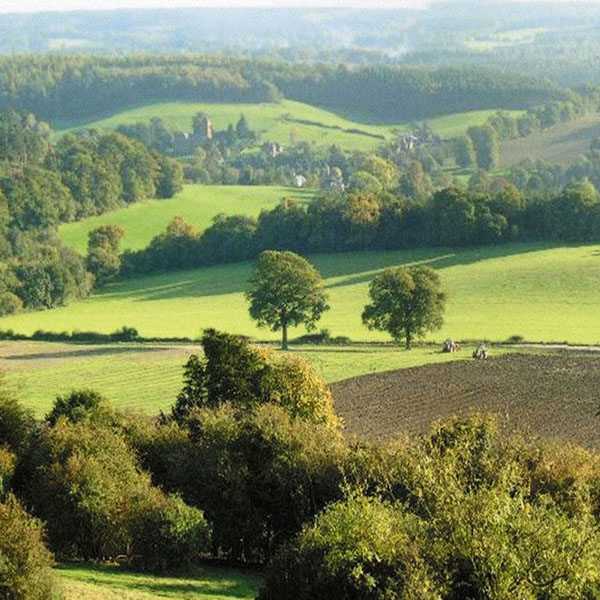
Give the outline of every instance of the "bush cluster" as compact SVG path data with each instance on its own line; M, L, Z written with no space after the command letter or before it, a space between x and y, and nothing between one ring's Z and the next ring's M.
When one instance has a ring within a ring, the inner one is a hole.
M0 397L0 586L10 589L9 600L52 598L53 588L48 569L51 562L40 523L22 510L13 493L46 525L49 547L61 558L94 559L125 559L137 568L161 571L190 566L203 553L264 564L270 561L260 599L437 600L484 598L537 600L592 599L600 595L600 533L600 456L579 447L508 436L499 432L494 419L476 415L452 418L433 426L427 435L375 444L345 439L337 423L312 417L325 388L293 360L274 369L269 357L237 338L208 330L205 335L206 358L189 361L183 393L194 399L179 413L158 420L117 414L99 394L83 390L58 399L45 421L37 422L7 394ZM297 387L306 395L299 404L280 401ZM276 396L262 396L264 375Z
M273 403L286 409L292 416L323 424L332 429L339 427L339 421L333 410L333 399L329 388L322 378L307 361L293 354L279 355L270 350L249 344L244 338L207 329L201 339L204 355L202 359L193 354L185 366L184 385L172 410L172 417L180 422L185 421L194 407L215 407L227 402L239 409L250 410L263 403Z

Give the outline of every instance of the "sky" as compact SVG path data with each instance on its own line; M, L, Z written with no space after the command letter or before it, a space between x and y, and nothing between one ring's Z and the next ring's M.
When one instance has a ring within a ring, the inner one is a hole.
M430 0L173 0L172 2L163 0L0 0L0 13L13 12L60 11L87 9L149 8L166 8L207 6L216 7L239 6L310 6L319 7L330 6L380 8L408 7L423 8L428 4ZM582 0L564 0L570 4L575 5ZM594 2L600 2L600 0L590 0Z
M429 0L268 0L174 0L170 3L162 0L94 0L34 0L0 0L0 12L17 12L58 11L86 9L147 8L166 8L207 6L214 7L241 6L313 6L317 7L332 6L385 8L402 7L425 7Z

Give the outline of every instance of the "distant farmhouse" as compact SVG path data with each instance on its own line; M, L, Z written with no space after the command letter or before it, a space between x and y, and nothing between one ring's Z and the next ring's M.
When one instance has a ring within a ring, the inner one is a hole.
M281 154L282 154L284 150L283 146L276 142L270 141L263 144L262 148L264 152L268 154L271 158L275 158Z
M294 177L294 183L295 187L299 188L303 188L305 186L307 182L307 178L300 174L296 174Z

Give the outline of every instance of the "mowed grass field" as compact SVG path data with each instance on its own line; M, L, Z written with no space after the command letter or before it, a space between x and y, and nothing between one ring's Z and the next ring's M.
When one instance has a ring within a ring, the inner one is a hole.
M296 101L286 100L279 103L240 104L234 103L192 103L170 102L152 104L126 110L105 118L80 121L56 121L51 124L59 132L88 127L114 129L120 125L147 122L158 116L174 128L190 132L192 117L199 112L205 112L213 122L217 130L226 129L229 124L235 124L243 113L247 118L250 128L258 133L261 141L276 141L285 145L302 142L324 146L337 145L349 150L374 150L386 139L391 139L393 130L410 131L410 124L398 121L387 124L374 124L366 117L346 118L334 112ZM428 119L429 124L441 137L453 137L465 132L470 125L482 125L496 110L477 110ZM510 111L517 115L521 111Z
M122 227L126 235L121 245L122 249L136 250L146 247L152 238L164 230L173 217L179 215L200 231L211 225L213 217L220 213L232 215L258 216L261 211L273 208L284 198L293 198L300 202L310 202L313 192L294 188L271 186L214 186L186 185L182 191L173 198L162 200L151 200L76 222L63 225L59 228L59 236L63 243L83 254L87 251L88 232L102 225L116 224Z
M443 330L428 335L426 339L440 341L445 338L503 340L517 334L529 341L588 343L600 343L600 312L598 308L600 284L600 245L551 248L534 244L510 244L501 246L462 250L429 249L416 251L368 252L310 257L325 279L331 307L318 324L336 335L347 335L355 341L381 341L390 339L386 334L367 330L361 323L361 312L368 299L368 284L376 273L383 268L424 262L438 269L448 298ZM159 337L180 336L197 337L206 326L267 340L278 340L278 334L257 327L250 318L244 294L251 271L252 263L241 263L180 272L141 277L110 284L88 299L48 311L23 313L0 319L0 328L30 335L37 329L53 331L96 331L110 333L125 325L137 328L141 335ZM301 326L291 332L292 336L305 333Z
M600 136L600 114L591 114L574 121L554 126L541 133L502 142L500 150L500 166L505 167L514 166L527 159L543 160L564 166L571 164L582 154L587 153L591 141Z
M184 576L158 576L127 571L117 567L87 565L83 564L65 564L59 566L55 571L64 595L64 600L155 600L159 598L170 598L180 600L249 600L255 598L262 583L260 575L250 571L243 571L226 568L197 568L194 572Z
M4 382L21 400L40 417L49 411L55 398L74 389L93 388L109 398L118 409L149 414L157 414L169 410L182 386L183 366L191 354L203 352L199 345L187 344L123 344L89 345L38 342L0 342L0 369L4 374ZM466 358L470 355L470 346L455 354L441 354L439 347L418 347L408 352L397 346L298 346L292 344L292 350L306 358L327 381L334 382L350 377L390 370ZM496 349L493 354L504 353L505 349Z

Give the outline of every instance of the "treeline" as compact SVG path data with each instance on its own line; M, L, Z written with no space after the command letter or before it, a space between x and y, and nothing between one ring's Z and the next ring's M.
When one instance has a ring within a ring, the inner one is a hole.
M143 144L115 133L90 132L62 137L55 146L48 143L50 128L32 116L11 111L0 114L0 314L9 314L21 308L49 308L89 294L94 282L82 258L73 251L61 245L56 236L56 228L58 224L101 213L152 197L171 197L182 185L182 169L175 161L148 150Z
M600 107L600 90L596 88L588 88L586 96L571 96L568 100L551 102L531 107L523 114L517 117L513 117L504 111L499 111L488 119L482 126L473 126L468 128L466 134L445 143L445 150L450 152L456 164L464 168L475 166L488 170L498 166L500 159L500 149L499 142L538 133L561 123L566 123L590 113L596 113Z
M18 107L37 114L46 119L70 119L96 116L121 110L129 106L169 100L197 102L275 102L283 97L357 113L388 122L412 121L455 112L487 108L524 109L535 104L568 99L567 92L549 81L498 71L456 68L418 68L383 66L352 69L341 66L321 64L287 64L281 61L235 59L230 57L144 55L124 57L109 57L62 55L36 56L23 55L0 59L0 107Z
M331 391L306 362L287 353L281 357L228 335L208 330L203 337L204 357L191 356L185 367L184 385L170 412L155 420L117 413L109 402L93 391L76 391L59 398L43 420L36 422L28 411L5 392L0 396L0 547L6 568L0 571L0 583L12 590L21 583L11 600L51 598L50 555L44 546L43 520L50 550L61 560L118 560L132 566L153 571L189 567L207 555L269 565L261 599L376 600L382 597L429 600L450 600L461 597L517 597L538 600L563 597L596 598L600 592L597 564L600 464L596 454L575 447L500 435L492 418L451 418L421 437L377 443L346 439L332 408Z
M343 67L291 65L279 72L274 72L273 81L286 97L306 102L363 114L368 114L390 123L427 119L433 116L486 108L520 109L554 100L567 100L568 93L549 81L505 72L472 68L426 68L378 66L355 69Z
M263 211L257 219L243 216L218 216L210 227L200 234L181 218L175 218L164 232L154 238L146 249L122 254L122 275L204 266L252 259L265 249L289 250L299 253L331 253L358 250L385 250L440 246L484 245L516 240L596 241L600 239L600 198L592 183L582 182L568 187L558 193L523 194L513 186L506 184L495 192L455 187L442 189L425 198L409 198L389 194L350 193L333 192L319 196L306 206L287 199L271 211Z
M160 101L175 100L194 102L262 102L277 101L279 97L275 87L243 61L227 58L200 56L193 58L158 56L100 57L54 54L45 56L35 55L12 56L0 59L0 108L13 107L32 112L45 119L58 119L69 120L100 115L118 111L131 106Z
M529 192L535 192L540 190L557 189L582 179L588 179L598 188L600 184L600 139L597 138L590 143L590 149L587 153L580 155L569 167L550 163L546 161L529 159L522 162L515 166L511 167L506 175L506 179L520 189Z

